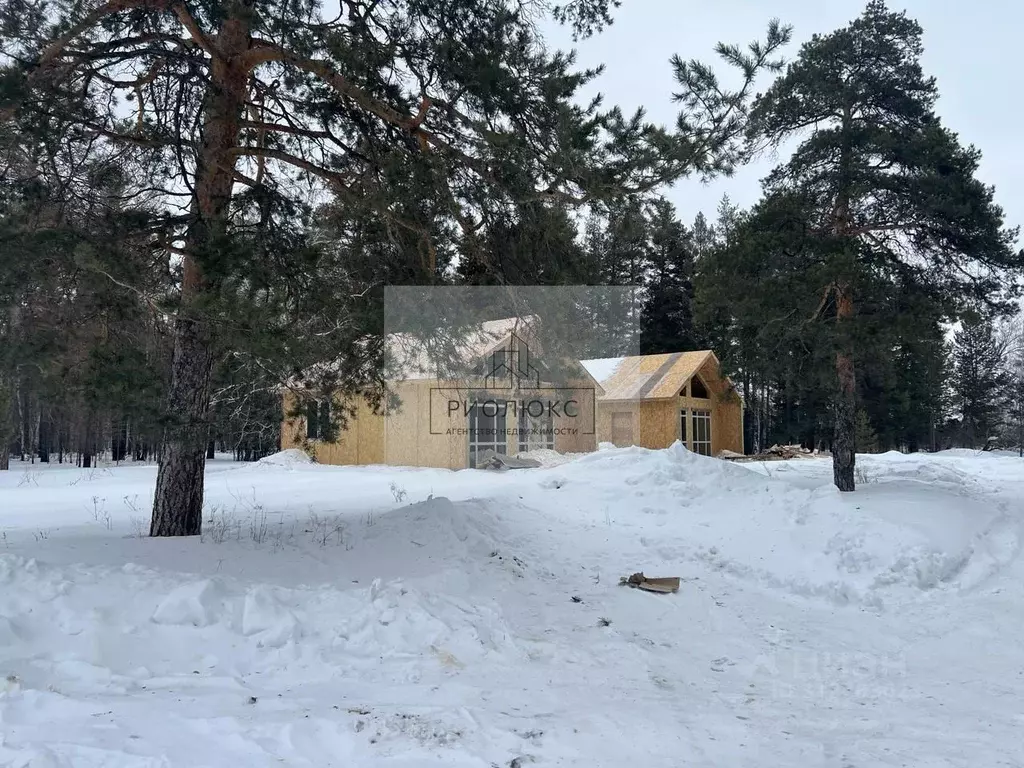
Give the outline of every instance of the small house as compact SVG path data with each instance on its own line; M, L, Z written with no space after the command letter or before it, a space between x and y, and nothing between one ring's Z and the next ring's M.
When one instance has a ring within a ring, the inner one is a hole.
M602 391L597 400L597 428L599 441L622 447L633 445L655 449L666 448L679 439L694 453L711 456L725 450L743 453L743 404L731 381L722 374L719 361L712 351L684 352L581 361L583 365L600 385Z
M387 345L397 365L387 382L396 402L376 412L361 398L350 403L354 412L338 435L331 434L332 412L343 404L333 398L316 398L302 392L303 407L298 408L300 393L285 389L283 399L282 449L301 448L321 463L348 465L380 464L458 469L476 467L479 459L490 452L506 455L547 448L565 453L588 452L597 448L596 400L601 388L576 359L558 367L557 376L546 363L536 329L528 320L508 319L483 323L478 331L461 340L456 355L460 373L440 373L437 364L424 352L422 340L392 333Z

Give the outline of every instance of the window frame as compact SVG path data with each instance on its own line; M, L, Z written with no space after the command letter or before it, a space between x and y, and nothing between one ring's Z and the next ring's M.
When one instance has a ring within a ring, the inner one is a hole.
M489 396L484 393L474 395L470 403L469 411L467 415L467 440L468 462L469 468L477 468L477 454L489 449L500 455L508 455L507 426L507 416L508 404ZM483 436L491 439L481 439L479 422L481 415L485 418L492 420L493 434ZM495 405L495 414L489 417L483 409L491 403Z
M541 415L535 417L529 414L526 409L520 408L517 420L517 439L519 452L534 450L554 450L554 424L550 409L546 409ZM541 435L537 435L537 429L541 429Z
M306 427L306 440L329 440L330 431L330 424L333 408L332 398L317 398L307 402L304 416Z
M694 399L705 400L710 400L710 391L705 382L695 373L684 388L684 392L689 392L688 396ZM695 394L693 390L693 385L695 382L703 392L703 394Z
M712 413L710 409L690 409L691 418L692 436L690 447L691 451L700 455L712 456Z

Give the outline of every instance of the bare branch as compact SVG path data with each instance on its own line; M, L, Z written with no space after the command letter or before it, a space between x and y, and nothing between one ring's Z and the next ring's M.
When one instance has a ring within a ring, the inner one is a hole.
M157 10L164 10L168 5L167 0L111 0L95 9L64 35L45 48L40 57L37 65L39 69L46 68L62 55L67 45L107 16L129 9L146 8Z

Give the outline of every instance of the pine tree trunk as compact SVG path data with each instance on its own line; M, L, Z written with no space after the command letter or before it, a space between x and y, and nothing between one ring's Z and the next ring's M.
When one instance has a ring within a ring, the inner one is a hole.
M12 403L10 394L11 388L0 378L0 471L9 470L10 450L11 439L14 433L12 418Z
M209 427L207 418L210 396L213 362L213 342L208 324L179 317L175 325L176 340L168 408L174 419L166 428L159 467L150 536L187 536L200 534L203 499L204 468Z
M856 250L849 241L850 223L850 193L853 177L853 154L852 150L853 114L852 104L847 103L844 108L842 120L842 143L839 161L839 180L833 220L833 233L840 242L845 241L841 274L833 286L836 304L837 348L836 356L837 390L835 404L835 421L832 447L834 484L842 492L855 491L856 380L850 328L854 313L853 297L849 277L856 264Z
M215 454L216 446L214 440L209 440L208 443L206 453L206 459L211 460L215 458Z
M52 424L49 418L41 421L39 429L38 450L40 462L46 463L50 463L50 448Z
M87 412L85 418L84 434L80 443L81 464L82 468L91 468L93 463L92 461L93 455L92 413Z
M185 234L181 304L174 326L174 350L166 413L172 420L165 430L159 453L159 464L150 536L197 536L201 531L205 458L209 428L209 410L216 341L211 323L196 306L216 291L203 270L201 260L225 235L233 186L240 118L248 96L249 72L241 57L249 49L249 25L252 8L244 1L227 6L230 14L222 23L217 39L220 56L213 58L203 112L203 138L199 150L191 210L195 218Z
M112 434L111 447L112 459L116 464L125 460L127 456L128 434L127 423L122 420L116 420L111 423Z
M856 404L856 381L853 355L845 341L840 340L840 349L836 355L836 368L838 383L838 389L835 406L835 427L832 447L834 483L841 492L855 491L855 426ZM837 301L837 323L849 322L853 314L853 301L849 284L836 287ZM844 336L844 331L840 329L840 336Z

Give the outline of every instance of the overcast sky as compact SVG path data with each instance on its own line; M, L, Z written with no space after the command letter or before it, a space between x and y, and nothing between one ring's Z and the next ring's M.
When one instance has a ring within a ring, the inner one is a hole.
M1002 0L891 0L890 9L905 10L924 27L924 73L936 76L940 95L937 109L944 123L959 134L963 144L974 144L983 154L980 178L996 187L996 198L1011 225L1024 224L1024 155L1019 138L1022 120L1020 66L1024 4ZM605 65L606 71L593 88L605 94L607 105L618 104L627 112L643 105L654 122L671 123L677 114L670 98L674 84L668 59L673 53L713 62L712 47L719 41L743 43L763 36L768 20L774 16L794 27L794 39L784 55L794 57L800 44L816 32L826 33L843 26L862 12L865 3L847 0L624 0L613 25L599 36L573 44L569 36L550 40L559 48L577 47L581 66ZM667 193L687 223L702 209L711 219L723 193L745 208L759 197L759 181L775 162L768 158L737 171L735 176L704 185L694 180L683 180Z

